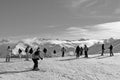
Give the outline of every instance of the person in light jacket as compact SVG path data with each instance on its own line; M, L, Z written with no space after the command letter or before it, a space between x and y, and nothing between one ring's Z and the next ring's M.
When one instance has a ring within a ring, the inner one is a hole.
M11 54L12 54L12 50L9 45L7 49L6 61L6 62L10 62Z

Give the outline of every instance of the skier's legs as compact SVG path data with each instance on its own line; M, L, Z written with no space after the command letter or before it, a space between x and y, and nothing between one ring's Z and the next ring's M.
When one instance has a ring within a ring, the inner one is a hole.
M33 70L35 69L35 59L32 59L33 63L34 63Z

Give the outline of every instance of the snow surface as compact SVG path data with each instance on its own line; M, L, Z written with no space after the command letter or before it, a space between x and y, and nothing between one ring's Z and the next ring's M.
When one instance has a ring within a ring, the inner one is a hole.
M39 62L39 66L40 70L38 71L31 71L33 64L32 60L28 61L24 61L24 59L12 59L11 62L6 63L6 62L3 61L6 59L2 58L0 60L0 80L120 80L120 54L118 53L116 53L115 56L111 57L110 58L109 54L105 54L104 56L96 55L90 55L88 59L82 57L78 59L75 58L75 56L70 57L66 57L62 58L61 57L57 58L45 58L44 60L40 61Z

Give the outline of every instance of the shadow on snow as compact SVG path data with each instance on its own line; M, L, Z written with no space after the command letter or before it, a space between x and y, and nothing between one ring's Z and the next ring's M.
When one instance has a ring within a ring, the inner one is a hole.
M24 70L22 71L8 71L0 72L0 74L9 74L16 73L20 73L32 71L33 70Z
M99 55L95 56L86 58L85 57L75 58L77 57L73 58L66 59L58 60L59 61L69 61L79 59L93 59L91 58L102 59L111 57L113 56L104 56Z
M33 71L35 70L30 69L28 70L16 71L8 71L0 72L0 74L10 74L21 73ZM41 72L47 72L44 70L37 70Z

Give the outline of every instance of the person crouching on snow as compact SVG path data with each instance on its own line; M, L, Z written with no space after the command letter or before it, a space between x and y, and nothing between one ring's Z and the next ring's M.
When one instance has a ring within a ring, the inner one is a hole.
M43 59L40 55L40 48L38 47L36 51L32 54L32 59L34 63L33 69L31 70L39 70L38 65L38 61L39 59L43 60Z

